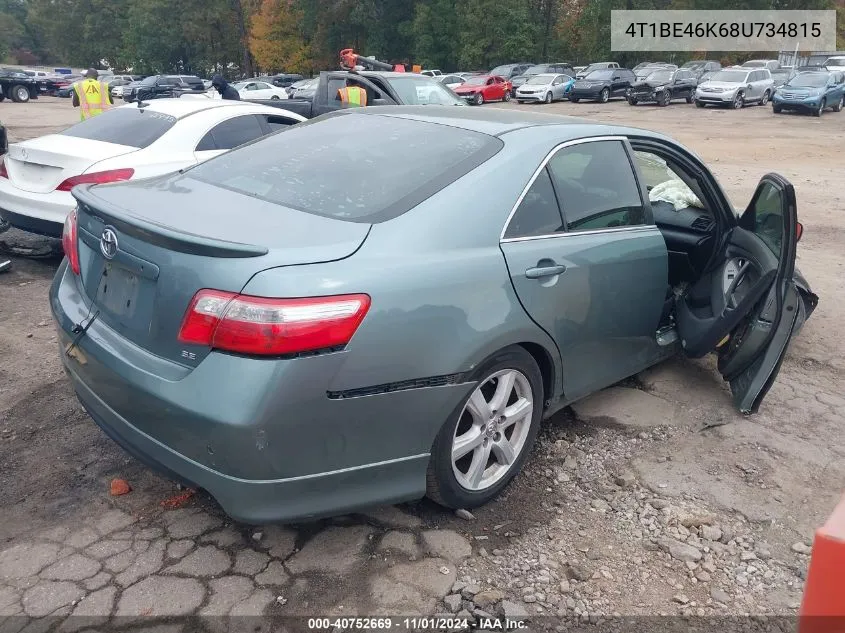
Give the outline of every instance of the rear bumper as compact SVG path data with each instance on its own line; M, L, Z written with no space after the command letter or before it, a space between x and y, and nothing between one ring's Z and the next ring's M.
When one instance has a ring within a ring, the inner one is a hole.
M11 224L19 229L52 237L61 237L64 223L68 213L77 205L70 192L55 191L48 193L35 193L23 191L13 186L6 178L0 181L0 214Z
M247 522L292 521L342 513L374 505L410 500L424 496L430 448L439 429L473 385L467 384L417 388L361 396L329 397L327 387L343 367L348 351L295 359L254 359L212 352L194 370L155 356L126 340L100 320L94 320L70 357L64 352L73 339L71 327L85 319L89 309L76 278L64 262L59 269L50 291L51 310L58 325L61 358L79 399L96 423L129 453L168 476L207 490L233 518Z

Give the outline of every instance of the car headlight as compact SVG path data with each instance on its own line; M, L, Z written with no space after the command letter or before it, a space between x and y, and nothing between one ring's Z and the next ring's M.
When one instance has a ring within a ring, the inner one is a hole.
M659 91L664 90L669 86L663 85L662 85L654 88L654 91Z

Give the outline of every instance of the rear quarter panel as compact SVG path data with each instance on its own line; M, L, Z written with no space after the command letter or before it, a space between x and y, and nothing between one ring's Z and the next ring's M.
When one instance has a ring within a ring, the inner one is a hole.
M282 267L263 271L250 280L242 292L261 296L307 296L364 292L372 297L371 309L346 350L342 368L330 380L330 390L339 391L470 371L501 348L521 342L535 343L546 349L560 377L559 356L554 342L530 320L515 295L499 244L500 233L517 197L544 156L556 143L548 128L518 134L535 138L514 140L488 162L402 216L373 226L363 246L347 260L314 266Z

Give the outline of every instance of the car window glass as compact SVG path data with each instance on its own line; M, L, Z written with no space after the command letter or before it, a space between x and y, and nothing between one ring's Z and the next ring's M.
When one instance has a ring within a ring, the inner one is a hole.
M504 237L511 238L547 235L562 231L564 227L548 170L544 168L539 174L526 193L508 224Z
M584 143L562 149L553 156L548 165L551 173L569 231L602 229L644 224L645 214L635 176L623 144L616 140Z
M769 248L776 257L780 258L782 250L784 213L784 202L782 192L769 182L765 182L759 187L752 206L754 225L754 232Z
M273 133L286 128L297 123L299 121L281 116L265 115L257 115L268 125Z
M352 110L344 114L314 119L235 150L191 169L190 177L201 181L267 201L267 213L273 213L275 204L322 216L357 222L381 222L405 213L496 154L503 145L502 141L490 135L443 125L378 115ZM373 138L387 138L390 142L374 143Z
M679 168L670 164L663 158L651 152L634 151L634 159L638 169L649 195L649 200L653 203L661 202L672 204L676 211L685 208L693 208L706 209L705 205L701 202L700 198L687 183L694 183L694 179L688 176Z
M264 132L257 118L250 114L232 118L217 125L209 131L197 146L196 151L201 151L210 149L225 150L232 149L238 146L263 136Z
M62 135L88 139L138 148L144 148L150 145L176 124L177 118L173 116L151 110L118 107L111 109L97 116L85 120L61 132Z

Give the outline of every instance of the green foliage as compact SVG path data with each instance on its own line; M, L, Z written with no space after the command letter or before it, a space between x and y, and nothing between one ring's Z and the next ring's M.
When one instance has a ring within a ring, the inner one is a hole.
M840 46L845 45L845 4L840 0L743 0L739 6L735 0L0 0L0 59L14 60L29 50L43 63L62 63L80 67L107 64L116 69L145 73L164 72L223 73L232 78L253 72L254 59L263 71L314 71L336 67L338 50L351 47L360 53L394 63L414 63L447 71L488 68L501 63L564 61L576 63L613 59L631 67L645 57L682 62L690 55L653 53L642 55L612 53L610 49L609 20L613 9L817 9L837 7ZM707 54L730 62L743 58L739 55L711 53Z

